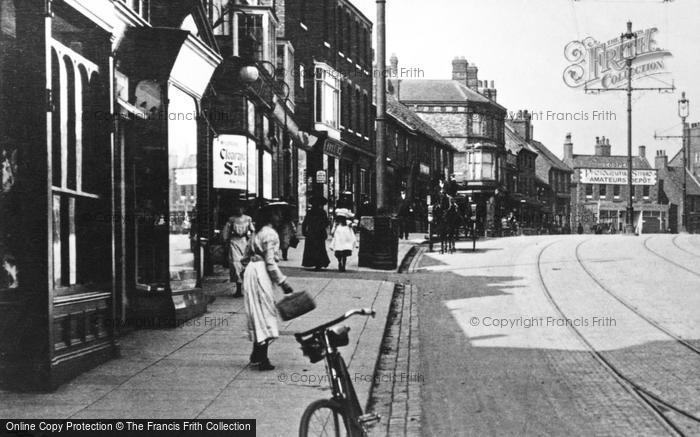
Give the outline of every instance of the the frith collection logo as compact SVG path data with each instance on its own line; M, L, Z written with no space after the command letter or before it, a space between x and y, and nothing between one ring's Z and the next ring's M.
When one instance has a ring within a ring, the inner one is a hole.
M585 87L597 87L609 89L621 88L627 84L627 74L626 61L623 55L623 48L626 43L619 37L603 43L597 41L590 36L580 41L572 41L565 47L565 57L570 64L564 71L563 79L567 86L574 88ZM658 47L656 39L658 32L657 27L635 32L636 38L636 55L632 64L632 80L656 75L669 74L666 68L666 58L672 56L671 52Z

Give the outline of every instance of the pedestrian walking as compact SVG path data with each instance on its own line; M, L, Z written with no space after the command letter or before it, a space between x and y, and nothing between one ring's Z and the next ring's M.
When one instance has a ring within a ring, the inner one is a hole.
M230 272L230 283L236 283L236 291L232 297L242 297L242 277L243 267L241 262L246 250L250 237L255 231L252 218L244 214L242 206L235 206L233 215L228 220L222 232L222 237L228 248L227 254Z
M322 197L316 197L311 199L311 207L302 225L302 231L305 238L305 242L302 267L312 267L317 271L329 266L330 262L326 249L327 231L329 224L329 219L323 207L327 201Z
M399 223L399 237L405 239L409 239L409 223L412 217L413 213L413 206L410 200L406 198L406 194L403 190L401 193L401 201L399 207L398 213Z
M253 349L250 358L251 365L257 365L260 371L272 370L275 368L271 363L268 356L268 348L271 342L279 337L278 315L274 300L279 288L286 294L290 294L294 291L279 268L277 255L280 244L279 236L275 230L280 221L279 213L271 208L262 208L259 213L257 224L260 230L252 236L242 261L245 271L243 275L244 306L247 317L247 326L249 334L249 338L253 343Z
M577 233L580 235L584 233L584 229L582 224L579 221L577 228Z
M280 249L283 261L288 261L288 251L290 247L294 248L298 245L297 232L297 227L292 216L292 205L286 202L278 202L281 208L277 208L280 213L281 220L279 225L276 229L280 239Z
M332 235L331 251L333 250L338 261L338 268L340 272L345 272L346 268L347 258L352 255L352 251L356 244L356 239L355 234L347 224L347 218L340 216L335 218L336 223Z

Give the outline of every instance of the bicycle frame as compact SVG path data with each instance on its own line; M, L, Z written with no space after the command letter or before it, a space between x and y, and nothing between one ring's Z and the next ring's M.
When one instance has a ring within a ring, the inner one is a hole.
M351 437L360 437L364 436L364 430L358 419L362 416L363 410L358 399L345 362L337 348L331 346L327 335L328 329L324 330L324 343L326 346L326 354L325 361L327 373L331 387L333 399L341 405L347 413L347 417L350 422L345 424L348 432Z
M332 345L331 339L329 334L333 326L338 324L350 317L357 314L374 316L375 312L370 309L350 311L337 319L302 333L295 334L297 340L301 343L302 338L312 335L319 340L324 351L324 357L326 369L332 394L332 399L343 412L344 423L348 437L366 437L365 427L368 422L374 420L364 416L376 416L378 421L378 415L363 415L363 409L358 399L346 364L339 350L339 346Z

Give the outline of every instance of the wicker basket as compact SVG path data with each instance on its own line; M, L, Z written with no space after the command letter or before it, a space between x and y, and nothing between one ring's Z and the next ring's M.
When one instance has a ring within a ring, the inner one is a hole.
M288 321L303 315L311 311L316 308L316 304L310 294L306 291L301 291L286 296L276 304L278 312L283 321Z

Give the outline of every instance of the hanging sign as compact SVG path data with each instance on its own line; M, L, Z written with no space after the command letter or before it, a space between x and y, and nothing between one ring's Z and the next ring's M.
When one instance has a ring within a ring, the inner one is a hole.
M214 139L213 154L213 187L217 189L229 189L246 190L248 169L247 160L247 144L248 140L245 136L233 135L222 135Z

